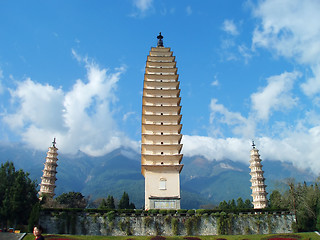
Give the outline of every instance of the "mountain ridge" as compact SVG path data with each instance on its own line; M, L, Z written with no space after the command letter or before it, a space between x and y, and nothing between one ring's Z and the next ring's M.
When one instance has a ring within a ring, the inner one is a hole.
M128 193L132 202L134 202L137 208L141 208L144 204L144 179L141 174L140 155L132 150L128 149L119 148L103 156L97 157L89 156L79 151L76 155L59 154L57 171L56 192L57 196L65 192L74 191L79 192L93 200L98 198L107 197L107 195L113 195L116 199L120 199L124 191ZM181 188L181 208L198 208L204 205L217 204L221 201L225 200L236 199L241 196L244 199L251 199L249 159L248 153L248 164L237 162L227 159L220 161L214 160L210 161L202 156L184 157L182 162L184 165L180 176ZM0 144L0 164L8 160L14 162L17 169L22 169L30 174L30 179L36 179L39 184L40 182L46 155L46 152L30 150L20 145L9 145ZM262 162L266 180L267 190L270 194L273 189L282 189L286 187L285 183L287 178L291 178L294 176L297 181L303 181L310 182L315 180L316 176L306 170L300 170L296 168L290 163L275 161L263 160Z

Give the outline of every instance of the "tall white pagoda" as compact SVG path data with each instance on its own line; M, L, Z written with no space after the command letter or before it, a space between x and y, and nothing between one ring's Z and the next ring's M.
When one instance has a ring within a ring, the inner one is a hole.
M249 152L251 153L250 164L251 174L250 172L251 177L251 181L252 187L251 185L253 201L252 204L254 205L254 209L262 209L267 207L268 205L266 187L265 182L264 184L265 179L263 175L264 171L262 171L262 166L258 148L257 150L253 141L252 144L252 150Z
M56 185L55 187L56 176L57 170L56 172L58 157L57 159L58 154L57 152L58 148L56 148L56 141L55 137L53 143L52 147L49 147L47 153L46 162L44 163L44 167L42 179L40 186L39 197L40 198L44 195L48 197L53 198L55 194L54 192Z
M144 80L142 107L142 128L141 151L141 171L145 179L145 209L180 209L180 175L183 165L181 164L182 156L181 151L182 147L181 140L182 136L181 132L182 124L180 124L182 115L180 113L181 109L180 102L181 101L178 77L175 59L170 48L163 46L163 37L160 32L158 38L158 42L157 47L152 47L147 58Z

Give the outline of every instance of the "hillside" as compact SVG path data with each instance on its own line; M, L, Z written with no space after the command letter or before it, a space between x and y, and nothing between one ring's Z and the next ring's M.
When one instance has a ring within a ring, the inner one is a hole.
M124 191L129 192L130 200L134 202L137 208L141 208L144 203L144 179L140 171L140 155L127 149L118 149L102 157L92 157L80 152L76 155L67 155L59 154L58 167L56 195L59 195L64 192L74 191L78 191L92 200L110 195L118 199L120 198ZM243 199L250 198L251 191L250 186L249 163L245 164L229 160L219 161L209 161L203 157L196 156L192 157L184 157L183 160L184 167L181 173L181 204L182 208L198 208L203 205L212 204L216 204L223 200L236 199L241 196ZM40 183L46 152L32 151L26 148L22 148L18 145L0 145L0 162L4 162L8 160L13 161L16 167L24 170L30 173L30 177ZM267 186L267 190L270 194L274 188L280 189L285 187L285 179L294 177L298 181L312 181L317 177L307 172L301 171L295 168L292 164L265 160L263 162Z

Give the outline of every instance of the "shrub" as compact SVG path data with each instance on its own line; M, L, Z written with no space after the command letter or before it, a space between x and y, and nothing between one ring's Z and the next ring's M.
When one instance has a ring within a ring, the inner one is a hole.
M172 218L171 223L172 231L174 235L178 235L178 219L176 218Z
M116 213L113 211L109 211L111 212L106 213L106 216L109 222L113 221L115 219Z
M135 209L135 214L139 215L142 214L143 210L141 209L137 209L136 211Z
M188 210L184 209L178 209L176 212L180 214L184 214L187 213Z
M165 223L168 224L171 222L171 215L166 215L164 219Z
M165 209L160 209L159 212L161 214L167 214L167 210Z
M152 218L148 216L143 218L144 224L146 227L150 227L150 226L152 222Z
M159 213L159 209L151 209L147 212L150 214L158 214Z
M175 214L177 211L173 209L170 209L166 211L168 212L166 213L171 214Z
M196 212L197 214L202 215L209 212L208 211L207 209L197 209Z
M189 210L188 209L187 214L191 215L195 214L195 210Z

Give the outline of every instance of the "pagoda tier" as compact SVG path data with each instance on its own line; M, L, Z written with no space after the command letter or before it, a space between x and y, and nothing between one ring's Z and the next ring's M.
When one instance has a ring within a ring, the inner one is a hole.
M268 205L266 187L265 182L264 184L265 179L263 176L264 171L262 171L262 166L258 148L257 150L253 142L253 148L251 151L250 165L251 173L250 171L251 179L251 185L253 201L254 209L262 209L267 207Z
M47 154L46 161L44 164L43 176L41 177L41 181L39 195L40 199L44 194L48 197L53 198L55 194L54 191L56 186L55 185L55 181L57 180L56 176L57 170L56 172L58 157L57 159L58 153L57 154L58 147L57 149L55 145L56 143L54 138L53 147L49 147Z
M180 173L183 167L181 163L182 157L181 151L182 147L181 140L182 136L181 131L182 126L181 121L180 91L175 58L170 48L164 47L163 46L161 33L158 37L159 41L157 47L152 47L147 58L143 87L142 110L142 127L141 150L141 171L145 178L145 209L159 208L170 209L180 209Z

